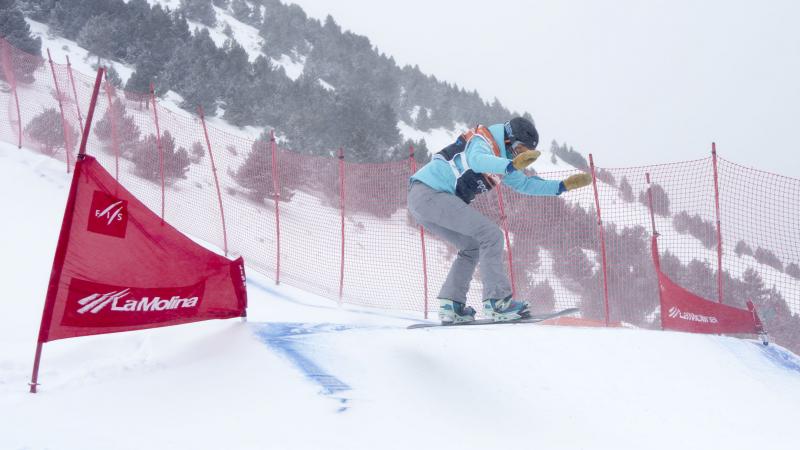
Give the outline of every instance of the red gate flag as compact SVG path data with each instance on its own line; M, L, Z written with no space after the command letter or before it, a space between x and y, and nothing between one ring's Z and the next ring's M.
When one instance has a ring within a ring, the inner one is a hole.
M243 258L232 261L200 246L165 222L120 185L94 158L82 155L75 168L46 300L39 337L39 343L65 338L159 327L213 319L240 317L245 314L246 295Z
M659 283L662 327L666 330L716 334L730 333L765 334L752 302L748 302L748 310L741 309L708 300L695 295L677 284L661 271L656 237L652 237L652 254Z

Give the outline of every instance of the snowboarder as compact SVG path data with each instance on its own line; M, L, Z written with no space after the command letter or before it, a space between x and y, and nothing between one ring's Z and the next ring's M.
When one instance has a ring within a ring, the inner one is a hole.
M503 263L504 236L496 224L469 205L476 195L491 190L499 180L520 193L539 196L556 196L564 192L589 185L593 179L586 173L572 175L562 181L548 180L524 174L524 169L542 154L536 150L539 136L534 124L526 118L516 117L507 122L486 127L481 125L462 134L456 141L439 152L410 178L408 209L417 222L434 234L452 243L459 251L438 296L440 304L439 316L443 324L469 322L475 320L475 309L466 305L466 295L477 264L481 264L484 313L495 321L516 320L530 316L529 303L512 299L512 288Z

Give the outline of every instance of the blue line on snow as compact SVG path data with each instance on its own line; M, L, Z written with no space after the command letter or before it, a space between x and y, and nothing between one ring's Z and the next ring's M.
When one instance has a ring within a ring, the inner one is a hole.
M332 325L328 324L316 325L297 323L267 323L251 324L257 336L264 342L284 355L310 380L320 385L324 394L331 395L350 390L350 386L327 372L301 352L302 342L297 341L294 337L322 332L340 331L352 328L344 325ZM346 410L344 406L340 411ZM344 404L347 399L342 399Z
M765 346L759 343L754 343L762 349L762 353L772 362L778 366L795 372L800 373L800 360L793 354L774 345Z

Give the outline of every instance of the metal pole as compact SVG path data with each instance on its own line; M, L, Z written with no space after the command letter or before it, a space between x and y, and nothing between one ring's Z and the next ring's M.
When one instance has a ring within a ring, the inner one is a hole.
M656 228L655 221L651 185L650 174L646 172L645 176L648 186L647 190L649 214L650 214L652 231L651 245L651 249L653 256L654 265L656 270L657 279L660 285L660 273L661 271L658 251L657 246L657 239L659 235ZM663 305L663 298L660 286L658 286L659 304L661 311L660 317L661 319L661 329L664 330L663 319L663 308L660 306Z
M499 209L501 216L501 222L504 234L508 257L509 272L512 289L512 296L516 296L516 287L513 266L512 250L510 240L508 229L507 218L504 209L504 203L501 188L499 185L497 188L497 194Z
M119 141L116 116L114 112L113 91L113 87L109 81L106 72L105 81L105 88L109 104L107 113L111 123L112 133L112 146L114 150L115 158L115 180L119 182L119 155L120 157Z
M226 226L225 217L218 176L212 149L207 129L202 106L198 106L198 110L204 133L206 143L208 150L216 189L218 196L218 201L220 210L223 235L224 251L226 257L228 254L228 246Z
M161 214L162 224L164 223L165 213L165 187L164 164L164 157L158 118L157 111L157 107L154 92L154 84L151 82L150 87L151 102L153 107L154 121L156 129L156 142L159 155L161 182L162 201Z
M62 120L62 131L64 136L67 172L68 174L70 171L70 154L72 150L69 140L68 124L65 119L61 92L58 83L50 51L48 47L47 52L48 59L52 74L61 116Z
M651 220L651 224L652 232L655 237L659 236L658 231L657 233L654 217L654 213L652 197L651 186L650 173L645 173L646 181L648 185L647 191L649 212Z
M427 263L424 226L419 225L422 254L423 276L424 300L424 318L427 319L428 317L429 302L428 285ZM409 160L411 167L411 174L415 173L417 169L416 161L414 157L415 153L413 145L411 145L409 149Z
M590 165L596 209L598 230L601 246L601 250L603 274L604 300L605 312L605 324L608 328L610 322L609 301L608 288L607 259L604 228L601 215L601 211L597 186L597 180L595 167L592 154L589 154Z
M64 261L66 256L75 205L75 200L81 169L80 163L84 158L87 139L95 107L104 70L99 68L92 96L86 124L83 132L83 136L73 176L55 255L39 331L30 386L30 393L37 393L38 377L43 343L48 341L48 336L56 295L58 291Z
M78 156L81 158L86 152L86 148L88 140L90 128L95 109L104 72L104 70L101 66L98 70L95 83L93 90L86 122L85 126L83 130L83 134Z
M339 163L340 193L341 225L341 253L339 297L339 303L341 306L343 294L344 269L345 257L345 179L344 156L343 148L340 148L338 153Z
M68 72L69 76L72 86L75 103L81 129L83 129L83 122L82 115L80 110L76 87L71 67L71 62L70 64L69 56L66 56Z
M712 141L712 155L714 179L715 201L716 218L718 247L717 249L718 269L718 302L723 304L723 285L722 248L721 224L720 213L720 198L718 184L718 169L716 147L715 143Z
M277 148L274 130L270 131L270 138L272 162L273 185L276 220L276 248L277 252L276 257L276 284L280 284L281 251L280 218L280 181L278 177L277 156Z
M2 54L3 64L5 68L6 74L9 79L8 81L13 91L15 101L18 124L18 148L22 149L22 138L23 134L22 129L22 122L20 110L18 92L16 84L16 78L14 72L14 68L9 53L9 45L7 41L3 39L0 43L2 46Z

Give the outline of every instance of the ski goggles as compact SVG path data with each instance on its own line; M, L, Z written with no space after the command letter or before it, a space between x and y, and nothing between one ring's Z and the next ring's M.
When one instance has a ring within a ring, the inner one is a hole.
M521 141L513 141L515 142L511 143L509 147L510 147L511 151L515 156L525 150L522 149L531 150L535 150L529 148Z

